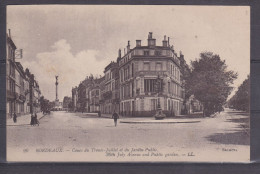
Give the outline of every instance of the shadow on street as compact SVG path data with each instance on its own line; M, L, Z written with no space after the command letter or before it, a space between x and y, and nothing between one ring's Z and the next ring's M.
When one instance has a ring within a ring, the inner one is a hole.
M32 126L29 124L18 124L14 125L6 125L7 127L10 126Z
M238 132L228 133L218 133L211 135L205 138L208 140L219 144L226 144L243 145L250 145L250 138L247 134L246 132L242 131L236 131Z

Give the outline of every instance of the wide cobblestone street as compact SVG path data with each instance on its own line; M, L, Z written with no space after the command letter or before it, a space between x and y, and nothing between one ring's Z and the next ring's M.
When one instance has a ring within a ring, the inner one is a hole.
M19 116L17 124L7 125L7 159L11 161L16 160L32 161L37 158L40 161L107 161L105 162L115 161L207 161L211 162L216 161L248 161L250 152L249 139L249 117L247 114L227 109L225 111L211 118L198 118L189 120L196 120L196 122L186 123L171 123L167 124L155 123L148 124L120 123L120 121L127 120L139 121L141 120L150 121L154 118L120 118L116 128L112 119L108 118L99 118L94 115L87 115L83 113L53 112L49 115L42 117L40 121L40 126L32 126L21 122L22 118ZM144 152L151 152L148 156L144 156ZM119 149L123 149L120 157ZM182 120L174 118L170 120Z

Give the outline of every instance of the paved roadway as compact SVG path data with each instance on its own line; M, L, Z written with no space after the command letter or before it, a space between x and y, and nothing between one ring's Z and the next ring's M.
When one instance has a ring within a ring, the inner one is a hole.
M7 156L10 161L18 160L32 161L36 160L43 161L122 161L207 161L247 161L249 158L249 116L243 113L226 109L225 112L218 114L213 118L197 118L201 122L191 123L155 124L134 124L120 123L115 127L112 119L104 118L100 118L80 113L54 112L50 115L43 117L40 121L40 126L33 126L17 123L17 125L7 126ZM117 157L119 148L124 148L124 157ZM145 151L150 152L149 156L134 156L139 154L143 155ZM129 151L133 153L129 155Z

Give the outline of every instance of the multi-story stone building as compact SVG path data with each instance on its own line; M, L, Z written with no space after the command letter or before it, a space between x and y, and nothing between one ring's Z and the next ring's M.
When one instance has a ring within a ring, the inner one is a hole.
M148 36L148 46L141 46L141 40L136 40L136 47L130 50L130 43L128 40L127 50L126 54L119 59L120 90L120 112L122 115L143 116L154 116L159 101L163 111L167 116L174 115L179 115L182 107L183 99L183 89L181 85L182 83L180 78L181 74L180 67L180 60L173 48L169 43L169 37L167 41L166 36L165 36L161 46L156 46L156 40L152 36L152 32L150 32ZM159 93L156 89L162 89Z
M92 87L89 92L90 104L90 112L99 112L100 110L100 91L101 83L104 79L104 77L100 77L102 78L98 78L94 79L94 83Z
M101 113L110 114L114 112L114 111L119 112L119 71L118 62L111 62L110 64L105 67L104 74L105 74L104 79L101 84L101 97L100 101Z
M10 31L8 35L7 33L6 44L6 57L7 55L6 62L6 100L7 98L6 102L7 118L11 118L13 115L15 111L15 102L16 98L15 89L15 66L16 68L15 60L15 56L16 46L13 41L10 35Z
M26 100L26 93L28 89L29 79L27 79L24 71L22 65L18 62L16 62L15 75L16 81L15 85L16 99L16 104L15 109L16 107L16 113L17 115L21 115L29 113L28 110L27 105L28 107L28 100Z
M34 74L30 74L32 73L28 70L30 69L26 69L25 72L27 77L28 75L29 79L29 88L30 100L29 104L30 108L30 113L40 112L41 111L40 108L40 103L41 91L40 91L38 82L35 79L35 78Z
M81 82L77 88L78 97L77 110L77 111L84 112L90 112L90 99L89 95L90 91L94 85L94 78L92 74L91 76L87 76L85 80Z

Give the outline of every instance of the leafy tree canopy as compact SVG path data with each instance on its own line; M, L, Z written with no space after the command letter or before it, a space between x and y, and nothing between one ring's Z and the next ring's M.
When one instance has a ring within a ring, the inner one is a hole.
M228 103L229 107L233 108L234 109L245 111L249 111L250 95L250 76L248 76L247 79L245 79L243 83L239 86L237 91L234 96L230 99Z
M205 116L210 116L210 115L223 110L223 106L229 94L231 93L233 81L237 78L237 73L227 70L227 66L225 63L225 61L220 59L219 55L214 54L211 52L202 52L200 55L200 59L191 62L191 75L189 80L187 86L199 101L203 104L204 108L204 112L203 112Z

